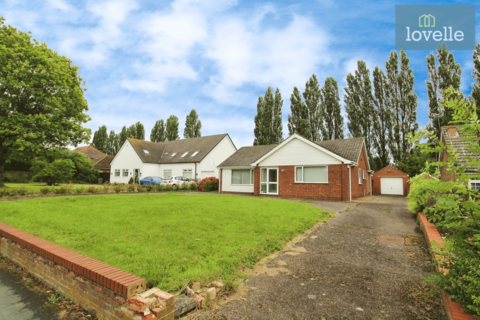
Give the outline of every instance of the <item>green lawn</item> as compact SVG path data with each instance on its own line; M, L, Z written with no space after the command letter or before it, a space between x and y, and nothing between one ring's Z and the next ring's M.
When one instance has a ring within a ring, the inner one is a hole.
M220 278L229 283L232 277L238 277L241 265L251 266L262 257L271 252L281 249L285 243L317 222L328 217L330 213L309 205L285 200L219 195L182 195L169 193L161 195L144 194L85 197L62 197L0 202L0 221L85 255L125 270L154 283L164 290L180 289L184 281L207 281Z

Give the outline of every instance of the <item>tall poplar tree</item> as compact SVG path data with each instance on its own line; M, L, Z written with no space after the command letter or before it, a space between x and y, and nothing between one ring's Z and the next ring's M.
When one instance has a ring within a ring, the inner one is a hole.
M171 141L180 139L179 132L179 123L178 119L179 118L174 115L172 115L167 119L166 124L165 137L167 141Z
M107 127L104 125L100 127L99 128L94 134L91 145L97 149L105 153L108 153L107 146L108 148L108 140Z
M322 139L322 135L326 133L325 128L323 122L325 117L323 108L321 102L321 92L317 77L314 73L311 78L307 81L303 95L305 103L308 113L307 123L308 129L308 133L307 138L312 141L318 141Z
M476 103L477 109L477 113L480 118L480 43L478 44L477 44L475 49L473 53L473 63L474 65L472 71L472 78L476 82L472 84L471 99L472 100Z
M255 124L254 133L255 137L254 141L254 145L264 145L280 143L283 139L282 116L282 111L283 101L279 89L276 89L275 95L273 95L273 90L269 86L264 96L264 97L259 96L257 107L257 114L255 117Z
M137 122L135 125L135 137L136 139L145 140L145 129L142 123L141 122Z
M118 151L119 147L119 135L115 134L115 130L111 130L108 137L107 148L107 154L115 156Z
M436 57L432 52L427 58L428 80L426 80L427 90L429 101L429 117L436 132L438 138L440 135L441 127L448 124L452 119L452 109L448 108L440 108L445 100L441 92L450 87L458 90L460 88L462 71L460 64L456 64L453 53L449 52L447 47L440 45L437 49L437 53Z
M294 90L292 94L290 99L291 105L290 104L291 113L288 117L288 125L289 135L297 133L307 138L310 132L308 125L308 110L304 102L303 102L301 94L297 87L294 87Z
M385 167L390 163L389 140L389 134L391 131L391 124L392 112L390 108L390 98L391 92L388 80L382 69L376 66L373 72L374 93L375 97L374 101L376 108L375 117L373 122L372 143L377 155L371 159L372 170L377 171Z
M338 83L331 77L327 77L324 84L323 88L321 90L321 102L322 108L324 112L325 125L324 126L325 130L322 134L323 140L327 140L344 139L344 121L343 117L341 113L341 107L338 87Z
M161 120L157 120L154 126L151 131L150 140L152 142L161 142L165 141L166 137L165 136L165 126L164 121L162 118Z
M389 87L388 106L392 112L391 121L391 130L389 130L389 147L393 160L395 164L403 160L404 156L411 151L412 145L406 139L409 133L414 133L418 128L418 124L416 119L418 103L417 102L417 96L414 92L414 86L415 78L405 51L400 50L400 61L396 51L392 51L389 59L386 63L386 74Z
M128 128L127 130L126 126L123 126L123 127L119 135L119 143L120 147L124 144L125 140L129 137Z
M202 125L200 120L198 119L198 115L195 109L192 109L189 115L186 116L186 119L184 131L184 138L192 138L201 137L201 129Z
M373 120L375 116L374 99L372 92L372 87L369 72L365 62L360 59L357 63L357 69L354 76L350 72L347 76L347 87L345 87L344 101L348 119L347 126L352 137L364 137L367 151L369 158L372 159L372 138Z

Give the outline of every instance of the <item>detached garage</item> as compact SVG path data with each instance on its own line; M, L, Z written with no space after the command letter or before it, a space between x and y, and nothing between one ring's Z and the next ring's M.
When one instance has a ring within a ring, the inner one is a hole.
M400 195L407 196L409 189L408 179L409 175L391 166L388 166L384 168L373 174L372 179L373 190L373 194L392 195Z

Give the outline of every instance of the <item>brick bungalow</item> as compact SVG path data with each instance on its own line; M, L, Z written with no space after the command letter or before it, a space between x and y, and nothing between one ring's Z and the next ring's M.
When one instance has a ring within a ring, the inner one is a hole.
M250 193L256 195L265 195L286 197L343 200L347 201L371 194L371 170L363 138L358 138L313 142L295 133L280 144L246 147L241 148L217 167L220 169L220 192L227 193Z
M460 125L456 126L445 126L441 128L441 140L445 145L448 148L456 149L456 151L460 156L457 163L460 164L465 163L469 160L465 156L477 157L479 159L480 155L468 152L467 147L470 143L461 139L468 136L460 131ZM440 167L441 181L456 181L457 178L455 174L447 172L447 165ZM445 150L440 153L439 158L439 162L448 162L449 157L449 153ZM480 190L480 180L471 179L469 183L471 188L476 190ZM478 174L478 167L474 166L470 166L466 168L466 174Z

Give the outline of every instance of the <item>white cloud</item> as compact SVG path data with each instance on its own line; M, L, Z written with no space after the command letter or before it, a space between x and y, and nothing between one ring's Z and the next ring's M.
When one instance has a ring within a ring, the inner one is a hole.
M66 11L72 10L71 9L71 8L65 1L61 0L47 0L48 3L52 8L61 10Z

